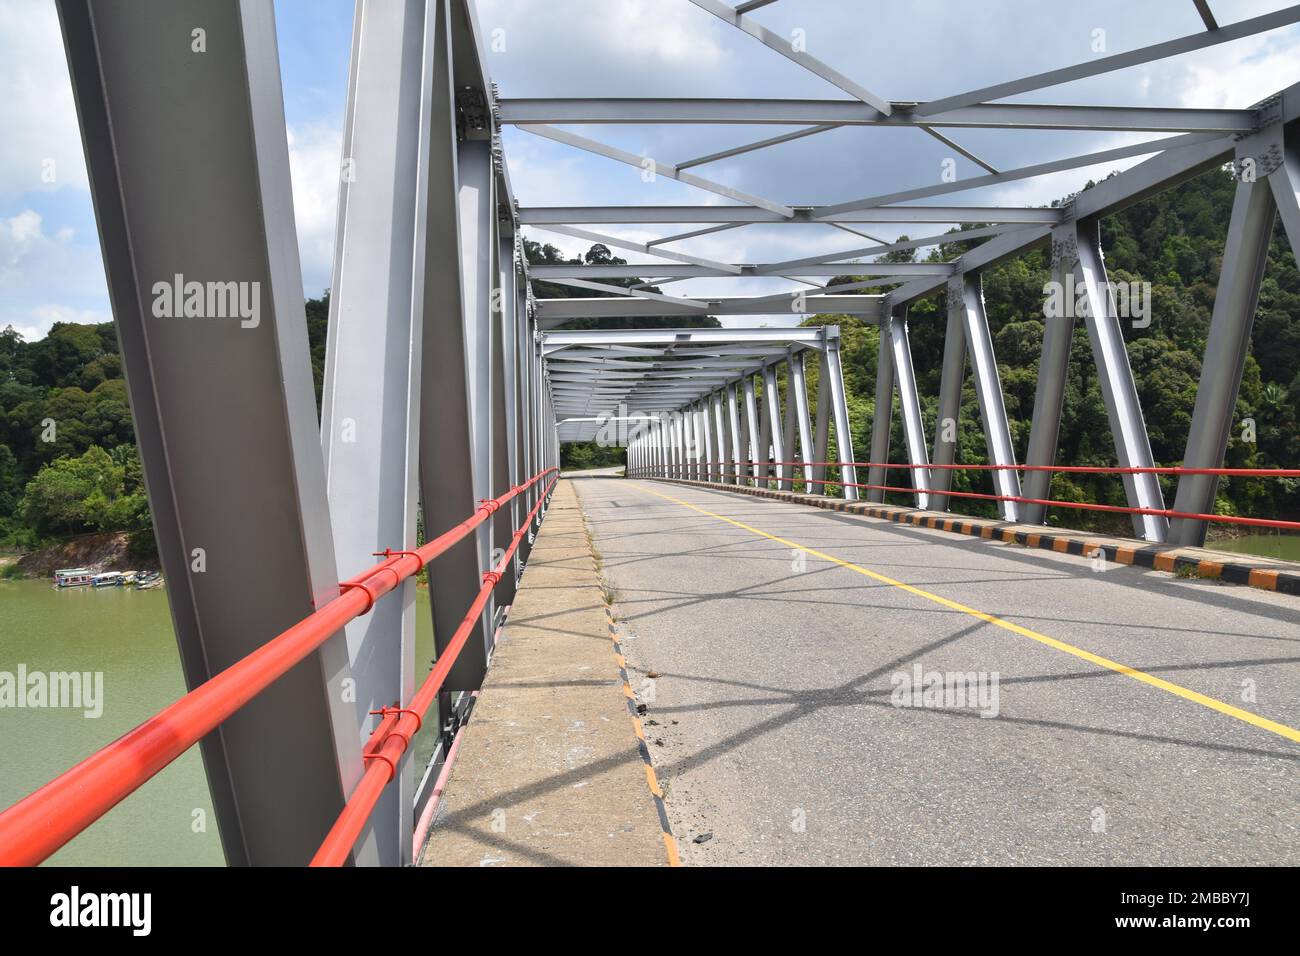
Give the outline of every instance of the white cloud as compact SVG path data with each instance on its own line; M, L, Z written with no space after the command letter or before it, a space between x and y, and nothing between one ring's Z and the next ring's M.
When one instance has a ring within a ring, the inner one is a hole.
M338 123L321 122L299 127L290 127L288 131L289 155L296 224L305 294L315 298L331 283L341 157L341 119Z
M49 192L68 187L86 190L87 176L64 51L53 0L0 0L0 132L0 202L34 192Z
M0 328L11 324L29 341L43 337L55 321L102 322L112 319L106 307L107 291L97 243L77 243L75 231L66 227L48 234L42 216L33 209L25 209L15 215L0 220Z

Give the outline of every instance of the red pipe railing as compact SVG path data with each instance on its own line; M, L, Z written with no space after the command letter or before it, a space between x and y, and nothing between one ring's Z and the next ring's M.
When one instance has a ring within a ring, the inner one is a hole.
M719 484L734 484L736 478L745 483L797 482L912 494L922 494L992 501L1004 501L1112 513L1150 515L1300 532L1300 521L1185 512L1172 509L1155 509L963 491L922 489L917 487L847 482L834 479L808 479L799 473L783 476L742 474L723 481L704 480ZM967 465L951 464L919 465L894 463L845 462L702 462L674 467L673 471L688 472L695 464L734 472L736 467L842 467L921 470L1038 471L1095 474L1215 475L1219 476L1300 478L1300 469L1187 468L1179 466L1120 467L1116 466L1047 466L980 464ZM688 477L684 475L663 475L664 468L640 468L631 470L630 477Z
M367 768L361 780L354 789L340 815L311 862L311 866L340 866L345 862L387 785L396 777L398 765L439 691L456 658L472 632L474 624L485 607L495 585L509 568L511 560L540 506L556 479L552 479L525 521L514 533L510 544L494 569L484 574L484 583L445 649L407 707L399 710L396 722L386 727L387 720L395 711L384 712L385 720L373 733L365 749Z
M0 814L0 866L33 866L43 861L111 809L320 646L348 622L368 612L376 601L471 533L494 512L556 470L550 467L496 498L483 500L474 515L414 551L384 552L386 560L340 585L340 595L110 744L79 763ZM379 726L362 754L368 763L377 762L387 737L402 726L406 714L385 709ZM513 540L508 556L512 555L556 480L552 478ZM448 645L435 668L449 669L465 637ZM503 569L501 564L486 576L496 583ZM486 601L482 591L474 606L481 610Z

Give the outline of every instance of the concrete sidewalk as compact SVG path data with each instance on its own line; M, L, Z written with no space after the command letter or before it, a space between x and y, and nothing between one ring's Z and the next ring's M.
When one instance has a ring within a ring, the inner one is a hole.
M533 550L482 691L464 735L432 833L421 856L421 866L545 865L660 866L676 860L676 850L660 821L667 821L622 665L573 482L561 480Z

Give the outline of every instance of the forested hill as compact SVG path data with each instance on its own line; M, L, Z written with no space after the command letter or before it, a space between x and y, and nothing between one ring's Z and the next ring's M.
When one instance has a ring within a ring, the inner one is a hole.
M59 323L42 341L26 342L11 328L0 332L0 546L25 547L89 530L148 530L148 519L114 326ZM1183 453L1230 215L1234 183L1228 171L1214 171L1104 220L1101 237L1112 281L1149 281L1153 292L1150 326L1122 324L1156 458L1162 464L1177 464ZM1300 274L1279 223L1273 240L1227 460L1232 467L1295 467L1300 460ZM984 272L984 292L1019 460L1027 445L1043 326L1044 284L1049 279L1047 252L1041 249ZM1115 456L1083 322L1076 329L1058 460L1078 464L1112 464ZM866 456L873 409L878 332L850 316L810 318L809 323L838 323L844 331L844 364L857 457ZM933 436L947 304L940 295L912 306L909 317L914 361L929 433ZM1223 482L1219 508L1249 515L1300 518L1300 482L1272 479ZM1122 485L1115 479L1054 478L1053 497L1123 504ZM984 441L969 373L963 396L959 462L984 462ZM307 302L307 321L318 396L323 365L329 294ZM716 318L661 317L637 322L651 328L690 324L718 327ZM526 241L526 254L532 263L566 262L555 247ZM599 292L538 282L539 296L583 297ZM586 262L623 262L598 244L583 257ZM957 477L956 489L987 490L986 477ZM567 327L625 327L626 320L581 320ZM957 256L964 245L958 238L932 253L937 259ZM897 414L891 456L899 461L904 448ZM1077 525L1088 520L1084 512L1070 512L1061 523Z
M1157 464L1179 465L1185 448L1236 183L1227 170L1215 170L1103 220L1101 236L1110 281L1152 283L1151 323L1143 329L1126 320L1122 326ZM1300 274L1279 220L1272 241L1227 458L1230 467L1295 467L1300 460ZM1044 325L1044 286L1050 279L1049 249L1042 248L984 272L982 285L1018 460L1025 460ZM1057 461L1082 465L1113 465L1116 457L1084 322L1076 323ZM874 405L877 330L849 316L816 316L808 324L839 323L845 335L844 370L850 396L856 458L865 460ZM941 294L914 304L909 311L910 340L928 434L933 438L946 318L946 297ZM1218 511L1293 519L1300 517L1300 482L1284 479L1222 480ZM1126 504L1118 477L1055 476L1052 498ZM958 462L978 463L986 461L977 401L968 369L962 404ZM1127 528L1127 518L1104 521L1073 510L1057 517L1062 524ZM954 489L989 491L987 476L958 476ZM896 411L890 460L905 461L900 418ZM929 259L948 259L960 254L962 243L941 246ZM988 506L953 504L970 513L990 513ZM1172 502L1173 481L1165 480L1166 500Z

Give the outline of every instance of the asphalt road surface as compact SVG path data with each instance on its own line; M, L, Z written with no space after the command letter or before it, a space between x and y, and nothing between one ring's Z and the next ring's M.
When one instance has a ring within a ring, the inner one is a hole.
M686 864L1300 864L1300 599L1117 565L1099 571L1086 559L745 496L649 481L591 478L575 480L612 597L670 816Z

